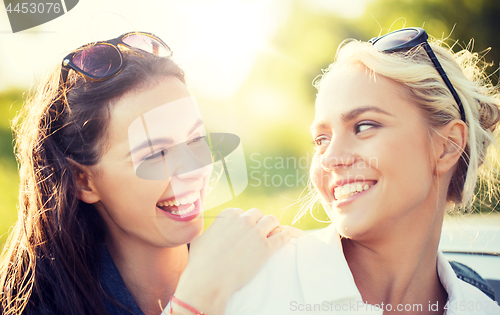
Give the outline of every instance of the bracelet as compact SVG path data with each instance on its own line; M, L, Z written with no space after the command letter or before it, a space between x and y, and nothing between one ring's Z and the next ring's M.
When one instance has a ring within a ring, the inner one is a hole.
M169 309L170 314L174 314L172 306L174 302L175 303L193 313L193 314L200 315L207 315L207 314L200 311L199 311L193 307L184 302L183 302L177 298L173 295L172 296L169 301L170 305L170 311Z

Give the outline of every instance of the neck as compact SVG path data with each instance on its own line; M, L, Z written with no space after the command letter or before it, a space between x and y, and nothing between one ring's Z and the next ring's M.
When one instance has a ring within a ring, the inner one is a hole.
M422 305L421 309L403 313L408 314L427 314L430 304L439 303L441 315L447 299L447 294L440 282L437 272L437 253L443 218L443 213L434 207L435 212L422 209L410 212L416 215L411 214L386 228L379 228L383 232L379 235L362 240L343 239L342 243L345 256L363 300L372 305L391 304L394 310L398 304L409 305Z
M169 299L174 293L181 274L186 266L188 258L188 251L186 245L170 248L163 248L131 240L118 242L108 239L107 244L108 248L113 259L127 288L130 292L138 305L145 314L159 314L167 304Z

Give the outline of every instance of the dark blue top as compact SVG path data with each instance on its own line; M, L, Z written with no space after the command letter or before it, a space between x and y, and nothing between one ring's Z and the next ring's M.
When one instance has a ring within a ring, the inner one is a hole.
M139 308L131 294L126 287L120 274L110 255L105 243L101 247L100 283L101 283L103 289L109 297L113 299L115 302L111 301L109 298L103 297L103 300L108 314L113 315L144 315L143 311Z

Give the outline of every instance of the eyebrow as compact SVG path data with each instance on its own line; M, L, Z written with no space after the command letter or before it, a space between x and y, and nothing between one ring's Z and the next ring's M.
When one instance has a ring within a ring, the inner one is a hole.
M374 106L364 106L352 110L348 112L341 115L341 118L344 123L350 121L354 119L358 116L366 112L371 111L383 114L390 116L394 116L394 115L378 107Z
M373 112L384 114L390 116L394 116L394 115L378 107L374 106L362 106L364 107L359 107L345 113L341 113L341 120L345 123L346 123L354 119L360 115L366 112L372 111ZM310 131L312 131L316 129L326 129L330 127L330 122L324 120L316 123L313 123L310 127Z
M149 133L147 129L147 126L143 117L142 115L141 117L146 134L147 138L147 140L136 146L132 149L131 149L127 155L128 156L129 156L145 148L150 148L153 153L153 146L162 144L166 144L168 145L174 143L174 140L170 137L150 139ZM202 125L203 125L203 121L200 119L195 122L195 123L188 132L187 135L193 133L196 129Z

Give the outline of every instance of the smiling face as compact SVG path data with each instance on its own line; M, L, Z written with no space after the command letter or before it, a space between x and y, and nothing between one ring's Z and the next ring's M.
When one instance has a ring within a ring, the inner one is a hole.
M127 238L161 247L173 247L188 243L197 235L201 233L203 228L202 212L204 200L212 167L199 152L207 153L208 148L203 138L205 131L196 105L185 86L178 78L168 77L163 79L155 86L126 94L111 106L110 121L107 131L106 151L97 165L91 167L91 181L99 201L96 205L108 228L108 235L116 240Z
M416 106L409 102L402 87L387 78L371 73L362 66L352 65L344 65L329 72L322 80L320 90L317 97L315 118L311 130L316 146L316 151L311 169L311 178L337 229L344 237L358 238L399 226L410 224L423 214L422 209L436 201L433 165L429 136L421 115Z

